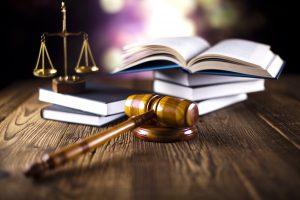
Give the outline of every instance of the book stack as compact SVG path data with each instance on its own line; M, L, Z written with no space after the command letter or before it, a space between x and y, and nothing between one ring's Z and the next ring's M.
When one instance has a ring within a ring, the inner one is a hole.
M112 73L122 73L155 70L154 92L161 94L184 98L198 103L199 111L200 115L219 109L244 100L247 98L247 93L260 91L264 90L264 78L274 79L279 77L284 66L284 62L281 57L272 51L269 45L248 40L235 38L222 40L215 44L211 44L202 37L190 36L192 37L178 37L158 38L142 41L127 45L123 49L123 62L121 66L116 68Z
M106 124L117 119L121 118L125 116L124 111L124 106L126 98L131 95L141 93L142 91L119 88L97 83L87 83L86 89L83 93L77 94L67 94L57 93L52 90L51 87L41 87L39 90L39 100L45 102L53 104L42 109L41 112L41 117L45 119L72 123L89 125L96 126L101 126Z
M199 115L203 115L208 113L225 107L245 100L247 99L247 93L262 91L264 90L264 80L255 78L240 77L216 75L196 74L190 74L180 69L165 69L167 70L154 71L154 83L153 87L155 92L160 94L169 95L177 97L184 98L192 101L197 102L199 110Z

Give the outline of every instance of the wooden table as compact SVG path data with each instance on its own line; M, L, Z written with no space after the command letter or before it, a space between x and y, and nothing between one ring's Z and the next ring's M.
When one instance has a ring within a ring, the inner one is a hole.
M26 165L38 160L45 152L49 152L107 128L100 128L41 120L39 113L41 108L48 104L38 101L37 82L31 81L16 83L0 91L0 199L98 199L240 199L300 199L300 80L300 76L283 76L278 80L268 80L266 84L267 91L250 94L248 100L204 116L198 122L199 135L192 141L166 144L145 142L133 137L131 133L123 135L98 148L95 152L89 153L77 160L49 174L37 182L24 177L22 173ZM129 81L129 86L142 85L139 81Z

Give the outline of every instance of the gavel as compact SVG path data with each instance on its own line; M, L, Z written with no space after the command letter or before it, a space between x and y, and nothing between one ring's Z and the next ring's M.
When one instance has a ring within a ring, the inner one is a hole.
M30 177L37 178L44 174L46 171L51 170L63 165L69 161L75 159L83 154L94 150L102 144L123 133L132 130L135 136L144 140L160 142L169 142L193 139L197 133L195 126L198 119L198 108L196 104L186 100L173 97L150 94L142 94L140 95L132 95L127 98L125 102L124 112L129 118L125 121L103 132L93 135L92 135L69 146L64 147L55 152L49 154L45 154L39 162L33 164L24 172L25 176Z

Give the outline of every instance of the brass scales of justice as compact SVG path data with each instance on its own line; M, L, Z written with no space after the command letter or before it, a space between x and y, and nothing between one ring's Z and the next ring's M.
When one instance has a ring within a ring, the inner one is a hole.
M84 32L68 32L66 25L66 8L64 0L61 4L62 20L62 31L57 33L50 33L46 32L42 34L41 39L41 43L38 57L36 65L33 71L34 76L44 78L53 77L57 74L57 70L54 67L48 52L46 45L46 37L50 37L57 36L63 38L63 47L64 69L64 76L60 76L52 79L52 87L53 91L61 93L77 93L82 92L85 88L85 80L76 75L68 76L68 66L67 37L72 36L83 36L83 43L75 69L75 73L81 74L95 72L99 70L95 63L95 61L88 42L88 34ZM84 56L84 63L82 66L81 63ZM45 66L47 62L49 66Z
M197 104L186 100L173 97L155 95L153 94L139 94L129 96L125 101L124 111L129 118L125 121L100 133L92 135L71 145L62 148L49 154L46 154L37 162L28 167L24 173L28 177L38 178L48 171L59 167L70 161L75 159L83 154L94 150L101 145L115 137L132 130L135 136L146 141L157 142L165 142L184 141L192 139L197 135L197 130L196 123L198 120L198 109ZM68 76L67 71L67 36L74 36L83 35L83 44L75 70L78 74L98 71L98 67L95 64L88 42L87 34L82 32L76 33L70 33L66 31L66 10L65 3L62 1L63 25L62 32L56 33L44 33L41 38L41 45L36 66L33 73L38 77L54 77L58 71L54 68L45 43L46 36L59 36L63 38L64 54L64 66L65 74L63 77L53 78L52 85L54 91L64 93L74 93L82 91L85 85L85 81L78 76ZM80 66L80 62L82 58L84 52L85 66ZM45 68L45 55L51 67ZM91 67L88 62L89 57L92 62ZM38 67L41 61L41 68Z

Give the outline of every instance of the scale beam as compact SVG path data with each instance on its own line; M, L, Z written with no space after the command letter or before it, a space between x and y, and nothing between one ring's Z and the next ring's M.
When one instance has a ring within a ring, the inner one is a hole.
M72 36L81 36L87 33L80 31L82 32L68 32L62 33L64 32L52 33L44 32L43 35L49 37L53 37L57 36L59 37L63 37L67 36L65 37Z

